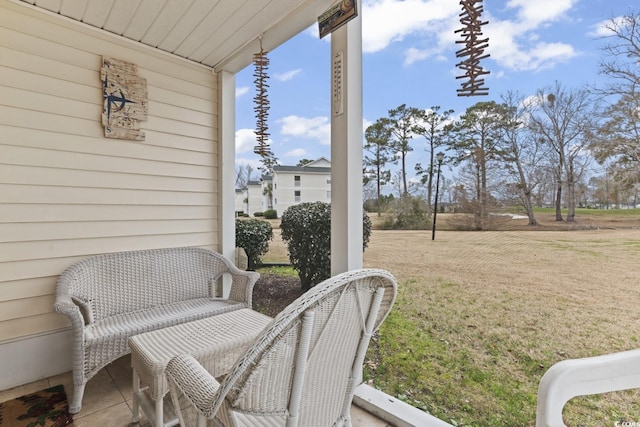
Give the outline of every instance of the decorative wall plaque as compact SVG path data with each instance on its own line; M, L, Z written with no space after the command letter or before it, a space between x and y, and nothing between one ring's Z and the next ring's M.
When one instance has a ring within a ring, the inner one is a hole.
M103 86L103 104L102 123L104 127L105 137L132 140L144 140L146 135L140 129L140 121L147 121L148 109L146 79L137 75L137 66L134 64L106 57L102 57L101 79Z
M354 0L343 0L338 4L334 5L318 17L319 35L322 38L344 25L357 16L357 2Z

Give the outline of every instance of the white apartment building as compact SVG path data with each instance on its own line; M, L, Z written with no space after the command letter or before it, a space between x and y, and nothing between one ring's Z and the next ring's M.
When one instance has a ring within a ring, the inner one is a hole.
M252 216L256 212L262 212L268 209L274 209L280 215L290 206L305 202L331 202L331 162L327 159L322 157L303 166L274 166L272 175L263 177L260 182L251 181L246 189L247 208L245 212Z

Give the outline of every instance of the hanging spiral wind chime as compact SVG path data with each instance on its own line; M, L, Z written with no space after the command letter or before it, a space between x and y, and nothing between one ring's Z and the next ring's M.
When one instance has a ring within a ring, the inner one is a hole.
M461 0L460 4L462 7L463 11L460 15L460 22L464 27L455 31L455 33L461 33L463 39L456 41L456 43L465 44L464 48L456 52L456 57L467 57L455 66L459 67L466 74L456 77L456 79L466 78L467 80L461 84L462 88L457 90L459 96L467 96L488 95L488 88L484 86L484 78L480 77L490 73L479 64L481 60L489 57L489 54L484 54L484 50L489 46L488 42L490 38L480 38L483 34L481 30L483 25L487 25L488 21L481 22L481 16L483 11L482 0Z
M262 44L262 37L260 37L260 52L253 55L253 60L255 68L254 73L254 82L256 89L256 94L254 98L254 111L256 115L256 128L255 132L257 141L257 145L254 148L254 152L265 159L273 157L268 141L269 137L267 121L270 107L267 92L268 86L267 82L269 77L267 73L269 64L269 60L266 53L263 49Z

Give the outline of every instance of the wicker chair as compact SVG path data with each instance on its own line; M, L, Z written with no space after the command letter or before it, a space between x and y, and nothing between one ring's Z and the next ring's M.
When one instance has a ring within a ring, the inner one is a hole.
M340 274L317 285L288 306L267 326L221 382L217 381L190 355L178 355L170 361L166 370L174 406L178 409L181 425L216 426L333 426L350 425L350 411L354 390L361 382L362 363L371 337L389 313L396 296L396 281L387 271L373 269L365 269Z

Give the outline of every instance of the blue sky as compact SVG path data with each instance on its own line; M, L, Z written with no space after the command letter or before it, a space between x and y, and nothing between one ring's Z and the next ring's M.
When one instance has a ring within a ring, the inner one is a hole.
M363 0L361 14L363 21L363 103L364 127L387 115L389 110L402 104L423 109L438 105L442 110L453 109L458 116L476 102L500 99L500 95L511 89L527 96L557 81L568 87L577 87L602 81L597 65L602 56L602 24L612 18L638 9L637 0L484 0L483 20L490 21L483 28L484 34L490 38L488 52L491 56L481 63L490 73L484 80L490 91L488 96L458 97L456 91L462 82L454 77L463 73L454 66L459 60L454 53L463 46L454 42L460 38L453 31L461 27L458 16L461 11L458 0ZM313 26L270 53L269 82L269 127L272 150L282 165L294 165L302 158L315 159L322 156L330 158L330 37L318 38L317 26ZM236 75L236 165L250 164L256 168L260 165L259 157L253 153L255 140L253 65ZM425 156L424 143L417 138L414 142L413 164Z

